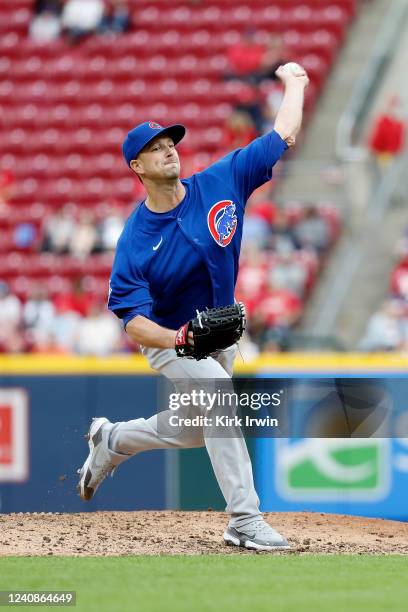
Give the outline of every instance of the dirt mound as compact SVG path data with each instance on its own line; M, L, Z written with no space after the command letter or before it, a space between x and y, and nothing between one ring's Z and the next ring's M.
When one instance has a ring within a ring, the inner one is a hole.
M119 555L208 554L254 554L248 551L225 546L221 537L227 521L227 514L219 512L148 511L144 512L102 512L73 514L55 513L21 513L0 515L0 556L17 555L44 556L48 555L101 556ZM323 553L408 554L408 524L394 521L315 513L268 513L266 517L270 524L287 537L293 548L289 553Z

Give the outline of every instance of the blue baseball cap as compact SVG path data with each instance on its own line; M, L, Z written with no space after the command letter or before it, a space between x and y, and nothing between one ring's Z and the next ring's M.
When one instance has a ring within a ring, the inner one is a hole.
M128 132L127 136L122 145L122 151L128 166L130 166L131 161L137 158L142 149L153 139L160 135L168 135L173 141L175 145L182 140L186 132L186 128L180 124L164 127L155 122L149 121L150 122L145 122L137 126Z

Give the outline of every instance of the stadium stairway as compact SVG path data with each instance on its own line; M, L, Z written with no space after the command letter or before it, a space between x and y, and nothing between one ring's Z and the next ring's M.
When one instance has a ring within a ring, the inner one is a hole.
M396 202L387 213L383 219L375 240L371 240L366 235L365 249L347 296L346 300L337 317L334 324L339 336L346 346L353 348L357 347L364 333L368 320L372 314L381 309L381 304L389 292L391 273L395 264L394 253L397 241L401 234L401 230L408 225L408 216L405 203Z
M340 116L347 104L354 84L363 70L370 56L374 41L389 7L388 0L372 0L361 9L351 28L311 120L300 151L297 157L297 164L320 162L329 166L337 163L335 148L337 124ZM386 290L392 264L390 257L397 230L403 219L403 215L396 209L393 214L382 227L380 245L376 242L361 263L348 297L333 328L335 334L346 347L354 347L360 338L367 319L373 308L373 300L376 305ZM307 303L300 327L304 331L312 330L319 335L319 322L322 308L337 276L345 252L351 243L358 224L362 222L359 215L348 215L345 228L324 269L319 282ZM322 176L317 172L310 174L306 181L303 173L292 173L282 185L279 195L281 201L301 196L312 200L328 198L333 199L332 187L322 181ZM364 200L359 203L363 210L367 204L364 197L365 190L361 189L359 197ZM342 195L345 195L350 187L346 185ZM344 201L346 211L348 202Z
M389 0L371 0L362 5L354 21L348 31L347 37L326 82L326 86L316 105L300 150L297 155L297 163L321 161L328 164L336 162L336 135L338 120L347 105L354 84L363 70L371 52L374 41L390 5ZM280 199L290 199L301 194L306 198L324 197L322 180L318 174L311 174L307 181L297 175L287 176L279 193Z
M379 223L376 239L372 240L366 235L362 258L350 285L347 299L334 324L341 332L341 336L344 342L353 347L357 345L364 333L368 318L381 308L381 304L389 292L390 288L390 274L395 264L395 247L403 232L408 225L408 213L406 205L406 196L407 178L403 181L398 181L389 206ZM406 60L408 53L408 31L406 27L397 47L395 55L388 68L365 122L365 134L369 130L375 117L383 111L390 96L397 93L401 100L405 117L408 107L408 82L400 76L406 73ZM368 213L371 202L371 198L365 206Z

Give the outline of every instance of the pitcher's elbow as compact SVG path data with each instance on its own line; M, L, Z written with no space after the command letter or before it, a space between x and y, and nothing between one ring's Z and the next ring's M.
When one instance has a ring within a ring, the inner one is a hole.
M282 139L283 140L289 145L287 146L292 146L295 144L296 140L296 130L293 129L287 126L277 123L279 124L275 124L274 130L279 134Z

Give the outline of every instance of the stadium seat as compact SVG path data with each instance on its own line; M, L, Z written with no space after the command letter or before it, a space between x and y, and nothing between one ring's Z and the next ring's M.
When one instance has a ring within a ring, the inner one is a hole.
M12 10L8 9L1 11L0 9L0 36L2 36L11 32L15 33L21 36L27 33L32 14L31 10L28 6L18 7L19 8L12 7Z
M73 259L34 253L8 253L13 246L15 225L19 223L29 223L39 230L50 213L70 202L78 211L86 207L103 217L112 199L127 215L134 200L141 197L140 185L123 162L120 146L127 129L148 118L165 123L182 122L188 126L188 134L180 146L185 172L196 172L224 154L223 127L235 104L245 97L249 87L237 81L225 81L223 76L227 70L226 50L240 40L248 25L256 29L260 44L265 44L272 32L283 32L285 48L290 58L305 64L313 81L306 93L306 110L312 110L338 51L348 25L357 8L355 0L234 0L210 0L198 3L175 0L129 0L133 25L132 30L118 37L90 36L73 47L62 37L51 44L41 44L30 39L27 33L32 14L32 0L0 0L0 167L12 169L17 181L12 203L13 215L0 213L0 275L10 280L17 295L25 297L39 280L54 294L69 288L74 277L85 274L88 289L105 299L111 259L95 254L84 264ZM255 309L261 296L265 300L265 276L271 261L242 266L237 291L244 293ZM337 210L331 203L322 203L318 210L329 222L333 241L337 238L342 223ZM309 290L318 274L318 262L311 253L297 252L298 263L307 269ZM295 223L302 213L301 203L289 210L290 223Z

